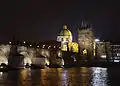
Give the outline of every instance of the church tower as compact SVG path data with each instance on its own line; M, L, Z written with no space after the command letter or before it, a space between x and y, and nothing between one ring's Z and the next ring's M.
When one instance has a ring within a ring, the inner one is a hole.
M68 51L68 43L71 42L72 42L72 37L73 39L71 31L68 29L66 25L64 25L63 28L57 37L57 41L60 42L61 42L61 50L66 51Z
M81 51L87 50L87 55L89 56L93 56L93 48L94 38L92 29L90 25L88 24L84 24L82 21L81 26L78 30L78 44L80 48Z

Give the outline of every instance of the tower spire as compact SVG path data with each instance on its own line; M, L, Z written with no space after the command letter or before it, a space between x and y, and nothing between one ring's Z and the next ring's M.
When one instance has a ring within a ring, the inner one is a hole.
M65 25L64 24L63 29L67 29L67 25Z
M84 25L83 19L81 22L81 27L85 26Z

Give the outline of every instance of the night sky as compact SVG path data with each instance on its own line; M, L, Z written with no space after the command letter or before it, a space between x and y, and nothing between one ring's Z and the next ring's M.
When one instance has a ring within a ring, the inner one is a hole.
M56 37L62 28L64 24L68 25L68 27L72 32L74 37L74 41L78 40L77 39L77 29L80 27L81 21L82 20L91 24L92 24L94 35L95 33L95 37L102 39L100 40L105 40L120 41L120 16L119 11L120 11L118 2L111 2L107 0L104 0L104 2L101 0L96 0L92 2L92 0L81 0L83 1L77 0L79 1L73 0L27 0L29 1L23 0L16 0L16 2L14 2L10 0L8 1L4 0L0 0L0 41L7 41L12 40L13 34L17 39L24 40L31 40L35 41L39 40L40 41L50 40L54 40L57 38Z

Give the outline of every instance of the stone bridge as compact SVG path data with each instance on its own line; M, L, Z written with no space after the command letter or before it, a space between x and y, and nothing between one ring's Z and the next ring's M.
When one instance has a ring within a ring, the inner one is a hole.
M55 61L55 58L58 56L62 57L61 56L62 54L60 49L56 48L56 46L47 46L45 49L45 45L41 46L43 47L41 48L37 46L38 47L26 46L21 46L17 45L17 52L22 55L24 56L23 62L26 63L32 64L30 63L32 63L32 59L35 58L39 58L41 55L45 57L51 61ZM4 45L6 44L1 44L0 47L0 65L3 63L7 65L8 64L9 54L10 56L11 47L15 45L8 45L10 44Z

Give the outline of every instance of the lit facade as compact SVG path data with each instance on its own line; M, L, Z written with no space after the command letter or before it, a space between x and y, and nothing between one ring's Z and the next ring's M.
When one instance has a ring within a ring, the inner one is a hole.
M89 56L93 56L93 48L94 42L94 38L92 30L92 28L85 26L81 26L78 30L78 43L80 50L80 52L86 49L87 51L87 55Z
M73 37L71 31L66 27L68 26L64 25L63 28L60 33L57 37L57 41L60 42L61 42L61 50L64 51L78 52L78 43L72 41Z
M96 53L96 57L100 58L99 57L101 58L108 59L111 57L111 51L110 42L96 42L96 49L95 47L96 52L94 53Z
M74 42L70 42L69 41L68 46L69 51L76 52L78 52L78 43Z
M66 25L64 25L63 28L60 33L57 37L57 41L60 42L61 42L61 50L64 51L68 51L68 43L71 42L72 42L72 37L73 39L71 31L68 29Z
M112 54L111 59L112 60L115 62L120 62L120 45L116 44L112 44L111 46L111 50Z

